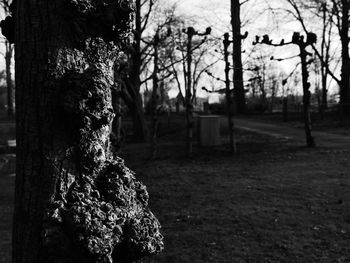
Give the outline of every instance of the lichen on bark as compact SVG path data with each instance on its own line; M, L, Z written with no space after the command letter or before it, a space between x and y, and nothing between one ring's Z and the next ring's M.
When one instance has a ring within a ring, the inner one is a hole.
M55 39L50 33L46 53L48 64L46 78L43 82L44 87L43 92L47 92L47 103L54 114L54 119L40 128L50 130L54 133L43 138L45 162L51 167L52 188L42 221L43 225L41 233L42 242L40 262L104 262L132 262L144 256L159 253L163 248L163 238L160 232L160 224L148 207L148 194L146 188L125 165L122 159L114 157L110 150L110 139L111 127L114 116L111 92L114 82L115 66L129 37L131 2L119 0L67 0L54 1L60 11L53 15L58 25L51 29L57 34ZM44 0L37 7L44 8ZM49 137L53 140L45 141Z

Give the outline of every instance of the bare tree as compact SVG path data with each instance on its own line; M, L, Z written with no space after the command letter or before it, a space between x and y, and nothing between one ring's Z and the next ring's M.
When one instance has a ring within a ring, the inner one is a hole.
M332 0L333 6L337 20L336 24L338 29L342 47L341 54L342 61L341 70L341 79L339 83L340 85L340 96L341 112L343 113L344 111L349 112L350 110L350 68L349 45L349 12L350 4L348 0Z
M175 47L171 60L173 62L171 70L178 86L179 92L184 99L183 100L186 110L187 131L186 136L187 153L188 157L192 157L193 153L193 130L194 122L193 113L197 95L196 95L199 82L205 71L214 65L219 60L215 60L205 64L205 59L209 48L207 36L211 33L211 28L209 27L203 32L198 32L192 27L188 27L187 29L179 30L173 35L173 44ZM184 87L185 92L185 96L183 96L182 87Z
M322 71L323 78L322 82L324 95L326 92L326 81L327 81L325 72L329 75L336 81L340 88L340 97L341 111L347 110L350 105L350 67L349 50L348 46L349 42L349 38L348 34L349 28L349 2L346 0L331 0L331 4L326 1L311 0L306 3L311 3L315 4L321 14L323 26L322 38L320 50L314 45L311 45L316 55L321 62ZM330 67L330 48L332 27L332 23L335 23L341 43L341 58L342 62L341 69L341 74L340 78L336 76L334 72ZM305 33L309 33L308 27L302 12L303 5L305 7L304 2L296 0L287 0L294 12L289 11L300 23Z
M154 6L156 0L147 0L143 1L139 0L135 0L135 13L133 33L133 42L127 53L129 57L129 71L125 76L123 88L121 90L121 94L124 101L130 111L133 124L133 130L134 136L137 141L142 141L146 140L148 132L146 121L144 116L143 103L140 91L142 81L140 78L144 65L148 62L149 58L148 54L149 54L150 45L143 45L143 37L149 23Z
M277 47L289 45L293 44L298 46L300 51L299 55L301 64L302 74L303 98L304 127L306 138L306 142L308 147L314 147L315 143L314 139L311 133L312 129L311 121L310 108L310 103L311 93L309 89L311 84L308 81L309 74L308 69L308 65L313 62L307 58L311 55L307 50L307 47L316 43L317 37L314 33L308 33L306 41L303 36L298 32L294 32L293 36L291 41L286 42L283 38L279 44L273 44L268 35L264 35L261 40L257 35L255 42L252 44L264 44Z
M232 57L233 63L233 80L234 84L236 105L238 113L244 113L246 105L244 84L243 79L242 52L242 39L246 38L248 34L247 31L243 36L241 33L241 22L240 13L241 5L247 1L240 2L240 0L231 0L231 21L232 29L233 49L233 53Z
M233 91L231 88L231 82L229 76L230 67L229 58L229 54L228 49L229 45L234 41L229 41L229 34L225 32L223 41L224 49L225 73L225 85L226 107L228 121L228 124L230 140L230 149L232 153L237 153L237 148L235 134L233 115L233 106L234 108L233 99Z
M153 83L152 88L151 107L152 121L151 156L152 160L153 159L157 158L157 147L158 127L159 127L157 107L158 105L158 95L159 91L158 87L159 81L159 76L160 71L164 71L164 68L160 70L159 67L159 48L160 44L166 40L166 38L170 36L171 32L170 26L168 29L166 34L162 34L162 27L158 27L153 38L152 43L154 52L153 55L153 64L154 68L152 74L152 79ZM162 81L171 75L167 74L169 75L163 76Z

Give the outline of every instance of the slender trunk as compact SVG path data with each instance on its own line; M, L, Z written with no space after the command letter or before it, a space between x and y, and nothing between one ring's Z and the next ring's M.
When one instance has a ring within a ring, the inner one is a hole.
M5 61L6 63L6 75L7 95L7 103L8 107L7 111L9 116L12 116L14 113L14 97L13 93L14 89L12 79L11 67L13 54L13 47L10 42L6 41L5 45L6 45Z
M286 97L284 97L282 102L283 104L283 122L287 122L288 120L288 98Z
M342 56L341 79L340 96L341 112L344 113L349 111L350 109L350 68L349 47L348 49L349 41L349 5L348 0L341 0L342 6L342 14L341 35L340 33L342 51L341 52Z
M133 124L133 133L135 141L139 142L143 142L146 141L148 133L147 124L144 113L141 95L137 93L137 95L132 103L133 107L129 108L130 111Z
M152 160L157 158L157 143L158 121L157 111L158 97L158 51L159 37L157 33L154 38L154 61L153 82L153 86L151 102L152 125L152 129L151 148L151 156Z
M300 54L302 70L302 75L303 97L303 107L304 125L307 147L313 147L315 146L315 142L313 137L311 133L312 129L310 110L310 105L311 93L309 89L310 89L310 84L308 81L308 75L309 75L307 67L307 51L306 51L304 46L299 46L300 48Z
M242 56L241 57L242 47L242 42L241 44L242 37L241 32L240 9L240 4L239 0L231 0L231 22L232 28L233 50L233 78L235 94L237 113L241 114L245 113L246 103L244 86L243 79Z
M13 238L13 263L82 262L92 263L113 262L130 262L144 255L160 251L162 247L162 237L159 231L159 223L147 207L148 195L145 188L125 166L121 158L114 159L110 151L110 133L113 116L111 89L114 82L114 73L113 66L121 51L111 40L120 43L127 38L127 32L130 8L121 7L110 1L84 1L38 0L36 1L17 1L15 52L16 61L17 153L15 203Z
M324 4L322 9L323 19L322 37L321 48L321 57L325 60L325 64L321 62L321 83L322 87L321 106L321 115L323 119L323 114L324 112L327 108L327 78L328 74L327 72L327 68L329 65L329 49L326 43L327 12L326 5Z
M237 150L235 136L234 127L233 112L232 93L230 87L229 70L230 72L230 64L228 60L228 47L230 43L229 40L229 35L225 33L224 46L224 50L225 70L225 83L226 91L225 89L226 97L226 107L227 113L228 125L230 140L230 149L232 153L237 153Z
M192 42L193 34L191 28L188 28L188 33L187 54L187 76L186 97L186 111L187 133L186 139L187 149L187 156L191 158L193 155L193 128L194 124L193 113L192 92L191 93L192 83L191 67L192 65Z
M328 93L327 88L327 75L326 71L323 71L322 76L322 84L321 82L322 88L322 92L321 101L322 111L326 110L328 108L328 104L327 93Z

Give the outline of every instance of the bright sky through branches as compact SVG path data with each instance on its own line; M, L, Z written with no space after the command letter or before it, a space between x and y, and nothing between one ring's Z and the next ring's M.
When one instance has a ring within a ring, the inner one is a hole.
M292 46L288 47L272 48L267 46L261 45L255 47L251 45L256 35L260 35L269 34L271 38L278 42L284 37L287 42L291 39L293 32L298 31L303 33L301 25L290 15L285 11L290 7L286 0L250 0L242 5L241 15L242 25L242 33L248 30L249 36L243 43L243 49L247 52L243 54L243 60L247 62L252 54L252 50L259 55L279 57L290 57L299 53L298 48ZM213 35L221 38L225 32L230 32L231 28L230 23L230 0L180 0L176 1L170 0L160 0L167 4L176 3L179 13L188 17L193 21L188 23L197 29L203 29L210 25L213 30ZM298 57L291 60L273 63L277 69L284 72L288 75L299 61ZM303 9L303 14L309 30L319 34L321 28L321 24L316 22L311 19L312 15ZM335 54L339 53L337 47L338 38L335 34L333 47ZM335 93L338 89L334 82L330 84L330 93ZM218 72L221 78L224 72ZM310 78L310 82L314 81Z

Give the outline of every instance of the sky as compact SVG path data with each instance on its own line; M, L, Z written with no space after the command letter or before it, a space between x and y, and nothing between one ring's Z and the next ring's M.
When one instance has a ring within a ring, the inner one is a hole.
M249 31L248 38L243 41L243 49L247 52L243 54L243 62L248 61L247 58L253 48L255 55L273 56L276 58L290 57L299 53L298 48L293 46L287 47L272 48L264 45L252 46L252 42L256 35L260 35L269 34L277 43L283 38L290 40L294 31L303 31L299 23L285 13L280 13L277 11L272 12L270 7L277 9L287 8L289 4L284 0L250 0L242 6L241 16L242 26L242 33L247 30ZM226 32L230 32L230 0L180 0L176 1L168 0L160 0L169 5L176 2L179 13L186 15L189 17L194 17L195 22L189 23L189 25L193 25L197 29L203 29L210 25L213 30L213 35L220 37ZM279 71L283 71L287 75L294 69L296 64L300 61L298 57L291 60L280 62L271 62L273 67ZM320 25L309 19L308 24L309 30L316 32L320 30ZM329 89L330 93L336 93L338 88L335 82L330 81L330 85ZM223 67L222 63L218 67L217 71L221 78L223 78ZM334 44L334 52L339 52L339 45ZM303 92L300 86L295 91L300 94ZM334 36L334 43L339 43L338 36ZM202 82L209 82L205 78ZM313 82L311 73L310 82ZM172 95L178 92L172 91ZM206 96L200 93L199 96ZM339 69L336 73L339 75Z
M193 25L197 29L203 29L210 25L214 31L211 34L221 38L225 32L230 32L231 28L230 21L230 0L224 0L218 1L216 0L178 0L176 2L179 13L190 17L194 17L195 22L189 23L189 25ZM259 35L268 33L279 38L279 34L273 33L276 26L277 25L276 20L270 12L261 10L267 9L267 6L264 0L251 0L243 5L241 11L242 33L249 29L249 34L247 39L243 41L243 49L246 49L246 53L242 55L244 63L248 61L247 57L253 47L251 43L255 39L255 35ZM223 70L224 66L223 62L217 64L216 75L223 79L224 75ZM287 72L292 70L292 63L280 63L279 67L283 68ZM223 88L221 82L217 82L213 84L218 89ZM295 50L282 51L287 56L291 53L295 52ZM168 0L160 0L170 5L175 2ZM169 94L175 97L178 91L174 90ZM199 92L198 96L207 96L206 93ZM271 48L265 47L259 47L263 50L271 50ZM277 4L281 1L269 0L269 3L276 2ZM284 28L279 28L278 32L283 33ZM209 81L205 78L203 78L203 84ZM295 27L295 25L287 25L287 27ZM277 50L280 54L282 50Z
M247 52L243 54L243 63L248 61L247 58L253 48L256 55L265 55L279 57L286 57L298 54L297 48L273 48L259 45L254 48L251 44L256 35L268 34L278 41L281 37L290 38L294 31L301 31L300 25L292 19L285 17L283 19L275 12L270 12L269 7L280 8L286 7L286 0L250 0L242 6L241 16L242 24L242 33L248 29L249 33L248 38L243 41L243 49ZM213 28L212 35L221 38L224 33L230 31L230 0L159 0L161 7L171 6L172 4L176 4L178 13L189 18L187 26L194 26L197 30L202 30L209 26ZM287 74L293 70L294 66L298 61L298 59L278 63L274 65L278 70L283 71ZM216 82L208 79L204 76L202 85L208 84L216 88L222 88L222 83ZM223 78L223 62L219 62L214 70L219 78ZM4 60L0 58L0 69L4 69ZM0 45L0 57L4 50L3 45ZM176 88L170 95L175 96L178 94ZM336 92L337 87L330 88L330 92ZM314 27L316 31L318 26L311 23L310 28ZM199 92L199 96L207 96L207 94Z

